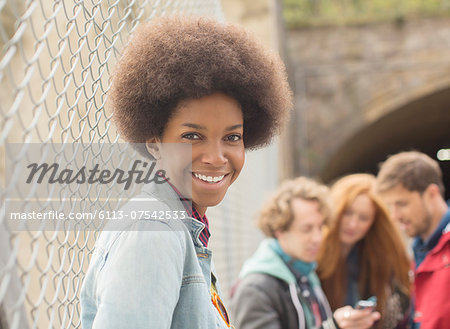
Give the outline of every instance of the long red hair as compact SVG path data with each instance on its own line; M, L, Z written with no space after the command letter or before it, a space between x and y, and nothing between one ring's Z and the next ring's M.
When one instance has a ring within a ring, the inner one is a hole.
M410 267L410 262L401 236L395 224L391 220L386 207L375 192L375 176L368 174L353 174L340 179L332 187L333 219L330 226L329 231L322 244L318 259L318 267L317 272L321 280L323 288L333 310L344 306L347 290L347 260L343 253L342 245L339 236L339 231L343 213L358 195L366 195L371 199L376 210L375 218L371 227L365 237L357 243L358 251L359 280L358 285L360 298L367 298L373 295L377 297L377 309L383 315L385 310L387 297L386 290L393 284L408 296L410 292L410 286L408 274Z

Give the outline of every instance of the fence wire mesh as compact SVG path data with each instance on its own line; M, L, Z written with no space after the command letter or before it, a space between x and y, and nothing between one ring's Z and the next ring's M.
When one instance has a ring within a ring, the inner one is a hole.
M44 153L44 146L61 147L53 151L59 156L75 145L79 146L76 152L87 162L95 142L119 145L120 137L111 122L111 116L105 107L110 81L111 70L129 36L140 23L158 16L174 13L204 15L224 20L219 0L54 0L0 0L0 156L0 175L2 183L0 192L0 329L55 328L81 328L79 297L81 285L91 257L98 231L66 227L56 230L38 229L26 226L20 230L10 229L5 218L5 201L8 193L15 192L19 196L33 197L36 189L22 190L15 183L15 176L24 174L13 166L26 160L26 147ZM277 185L277 170L276 147L249 155L242 176L231 189L223 203L209 212L213 235L211 246L224 293L229 291L245 258L253 251L261 237L253 227L252 216L264 198L265 193ZM108 209L113 206L99 198L85 198L84 209ZM57 206L45 202L38 210L58 210ZM16 152L8 152L8 146L17 143L23 148ZM19 206L25 210L29 205L24 198L19 198ZM107 157L94 159L101 164L111 160ZM70 191L70 197L79 195L81 191ZM4 163L9 163L13 170L9 172ZM56 155L53 161L59 161Z
M204 15L224 20L219 0L84 0L0 0L0 153L1 201L0 224L0 328L80 328L79 292L93 249L97 233L91 230L63 229L55 231L26 229L12 231L5 222L5 194L15 189L14 179L6 179L5 163L18 163L24 160L23 153L8 153L5 144L19 143L33 147L58 143L62 145L81 144L80 154L96 142L118 143L119 137L105 108L110 81L111 69L130 34L140 23L165 14L178 13ZM245 189L249 184L244 178L240 188L235 188L222 206L212 212L217 221L212 225L221 232L216 236L217 267L223 271L223 288L229 289L243 259L253 248L259 237L242 228L241 219L246 218L245 226L251 227L251 207L246 206ZM87 207L105 209L108 205L98 199L89 200ZM229 248L230 240L245 241ZM52 205L44 205L42 209L52 209ZM268 166L273 166L273 159L269 159Z

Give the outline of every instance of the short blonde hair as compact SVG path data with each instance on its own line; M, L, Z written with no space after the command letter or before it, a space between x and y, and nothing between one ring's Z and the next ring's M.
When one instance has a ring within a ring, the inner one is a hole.
M293 221L294 217L291 204L293 199L301 199L309 201L317 201L319 206L320 213L325 217L327 222L330 215L329 196L329 191L328 187L315 181L315 180L305 177L299 177L292 180L285 181L269 199L265 204L261 210L258 219L258 226L267 237L275 237L275 232L288 230Z

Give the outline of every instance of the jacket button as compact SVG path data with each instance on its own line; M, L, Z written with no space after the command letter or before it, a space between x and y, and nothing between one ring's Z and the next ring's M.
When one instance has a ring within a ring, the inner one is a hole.
M450 266L448 257L447 255L443 255L442 257L442 261L443 261L445 267L446 267Z

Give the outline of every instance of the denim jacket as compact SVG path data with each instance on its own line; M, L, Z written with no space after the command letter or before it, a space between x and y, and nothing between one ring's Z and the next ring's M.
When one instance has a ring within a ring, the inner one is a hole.
M116 328L151 329L174 328L178 329L229 328L211 302L210 287L213 268L211 251L204 247L199 240L199 235L205 225L194 219L189 217L183 219L167 216L162 219L150 219L138 220L123 230L108 231L104 230L99 236L82 288L80 300L81 304L81 320L83 329L98 328L112 329ZM136 210L164 212L170 215L173 210L183 211L184 209L175 192L166 184L150 184L145 187L142 194L128 202L122 209L126 215ZM219 295L221 289L216 285Z

